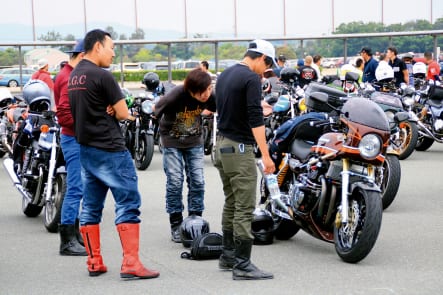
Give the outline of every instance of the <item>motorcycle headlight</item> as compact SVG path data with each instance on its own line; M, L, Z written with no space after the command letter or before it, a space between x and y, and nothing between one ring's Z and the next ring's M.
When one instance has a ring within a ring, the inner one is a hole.
M141 108L142 108L142 112L143 112L147 114L152 114L153 112L153 110L152 105L153 105L152 101L148 100L146 100L142 103Z
M363 137L360 142L358 147L361 155L362 155L362 157L367 159L371 159L375 157L380 153L382 145L381 139L376 135L374 134L368 134L364 136Z

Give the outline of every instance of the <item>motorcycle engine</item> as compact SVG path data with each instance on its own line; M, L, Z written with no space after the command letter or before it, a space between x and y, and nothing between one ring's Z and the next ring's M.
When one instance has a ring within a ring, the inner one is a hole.
M441 119L436 119L434 122L433 126L434 128L435 133L437 133L441 135L443 135L443 120Z

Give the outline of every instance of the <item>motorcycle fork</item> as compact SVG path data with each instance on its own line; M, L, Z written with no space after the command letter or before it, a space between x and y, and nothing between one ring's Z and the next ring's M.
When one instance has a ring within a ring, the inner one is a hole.
M341 206L341 222L344 226L348 221L348 210L349 182L350 174L349 167L350 169L350 164L348 159L342 159L343 169L341 173L342 179L342 185Z
M138 154L139 150L139 143L140 127L140 119L137 115L135 123L135 150Z
M45 204L49 203L51 201L53 185L54 176L54 172L56 164L57 143L57 137L55 133L54 132L52 139L51 153L50 157L48 173L47 178L47 182L45 200Z

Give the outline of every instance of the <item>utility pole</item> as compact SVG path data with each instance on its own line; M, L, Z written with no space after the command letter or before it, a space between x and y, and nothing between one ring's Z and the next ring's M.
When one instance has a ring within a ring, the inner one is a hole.
M187 0L184 0L184 20L185 32L185 36L186 40L188 38L188 34L187 19Z
M137 0L134 0L135 17L135 29L137 33L139 27L138 24L138 13L137 4Z
M237 24L237 0L234 0L234 28L234 37L236 38L238 37Z
M32 17L32 22L33 38L34 43L36 40L35 22L34 11L34 0L31 0Z
M84 30L86 36L87 30L87 21L86 6L86 0L83 0L83 4L84 16Z

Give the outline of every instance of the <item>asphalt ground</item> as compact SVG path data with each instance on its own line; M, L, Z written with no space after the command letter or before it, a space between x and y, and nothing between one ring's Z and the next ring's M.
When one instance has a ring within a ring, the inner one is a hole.
M257 266L274 273L275 279L260 281L233 281L231 272L218 270L217 260L199 261L181 259L180 253L187 250L180 244L173 243L170 239L168 216L165 212L165 179L160 154L157 148L150 166L146 171L138 171L140 191L142 195L140 257L145 266L161 271L158 279L125 281L119 277L122 255L120 243L114 224L114 203L112 195L108 196L101 226L102 253L109 272L98 277L88 277L85 257L68 257L59 255L59 235L46 232L41 217L29 218L21 212L21 197L12 184L4 169L0 167L0 189L2 202L0 208L0 294L83 294L196 294L273 294L392 295L430 295L441 294L443 287L443 256L442 181L443 145L435 143L428 152L414 152L410 158L401 162L402 174L400 191L390 208L384 211L382 226L377 242L369 255L357 264L349 264L342 261L335 252L334 245L316 239L301 231L289 241L276 241L271 245L253 247L252 260ZM212 232L221 232L221 215L224 197L218 173L207 156L205 160L206 189L204 218L208 221Z

